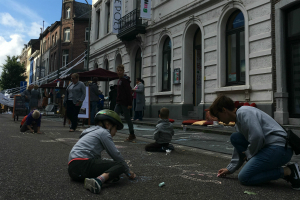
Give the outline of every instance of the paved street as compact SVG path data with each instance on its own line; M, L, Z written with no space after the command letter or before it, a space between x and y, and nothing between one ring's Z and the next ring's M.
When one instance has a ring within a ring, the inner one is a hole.
M20 121L14 122L10 115L0 115L1 124L0 133L1 163L0 168L1 172L0 179L0 199L108 199L299 199L299 191L292 190L289 184L282 180L272 182L259 187L248 187L240 185L237 180L237 173L223 179L215 177L218 169L224 167L228 164L230 155L218 152L222 150L208 151L203 149L221 149L228 148L230 154L231 147L224 136L201 133L185 132L177 131L174 140L176 150L169 155L162 153L149 153L144 151L144 146L151 141L151 131L152 127L140 126L136 127L137 138L136 143L129 143L123 142L127 134L127 130L120 131L114 139L116 145L133 171L138 175L137 179L131 182L124 175L118 183L105 185L100 194L96 195L84 190L82 183L70 181L67 171L67 161L69 152L77 140L80 132L69 133L67 127L63 127L60 119L42 119L42 134L20 133L19 128ZM194 144L199 143L198 148L185 146L190 139L194 139ZM165 181L165 186L161 188L157 185ZM244 194L245 191L253 192L257 195ZM110 159L107 154L103 152L103 158ZM214 143L221 146L210 146Z

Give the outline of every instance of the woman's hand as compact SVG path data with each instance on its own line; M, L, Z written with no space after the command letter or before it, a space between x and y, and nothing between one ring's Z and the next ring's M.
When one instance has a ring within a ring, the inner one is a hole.
M227 168L223 168L219 170L218 173L217 177L226 177L226 175L230 173L228 169Z

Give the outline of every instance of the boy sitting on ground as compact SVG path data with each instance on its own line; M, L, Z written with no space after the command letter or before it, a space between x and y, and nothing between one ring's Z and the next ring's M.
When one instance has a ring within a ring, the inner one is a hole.
M69 154L68 167L69 176L76 181L84 181L84 188L91 191L93 193L99 193L103 184L108 180L112 182L118 181L121 174L125 173L130 179L134 179L136 176L133 172L129 170L129 167L116 147L113 141L112 137L114 137L117 131L123 129L123 124L118 114L113 111L105 109L98 112L94 118L95 126L87 129L81 133L79 141L74 146ZM101 160L101 152L104 150L112 157L114 161L106 160Z
M32 134L34 132L40 134L41 119L41 115L39 111L38 110L34 110L28 114L25 122L22 120L21 124L22 126L20 128L20 132L25 132L29 129ZM23 121L23 125L22 123Z
M162 108L160 111L159 117L161 118L158 122L158 123L154 132L154 139L157 141L154 143L152 143L145 146L145 150L147 151L154 152L165 152L167 149L174 150L174 149L173 145L169 144L171 141L174 134L173 126L172 123L169 122L169 109L165 108Z

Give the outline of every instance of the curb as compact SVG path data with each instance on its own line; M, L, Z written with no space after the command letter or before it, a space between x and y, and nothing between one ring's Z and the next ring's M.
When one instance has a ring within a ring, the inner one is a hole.
M234 131L235 133L235 129L231 127L227 128L217 128L202 126L198 126L186 125L186 130L189 131L200 131L206 133L211 133L223 135L227 135L230 136ZM154 128L157 124L157 123L141 121L132 121L132 123L137 125L154 126ZM183 129L183 125L173 124L173 127L176 129ZM122 122L125 123L126 123L126 120L122 119Z

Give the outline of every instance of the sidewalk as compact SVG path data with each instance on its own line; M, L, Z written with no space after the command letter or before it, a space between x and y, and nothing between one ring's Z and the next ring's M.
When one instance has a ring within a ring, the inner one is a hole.
M174 124L175 130L174 128L175 133L171 143L191 147L197 149L201 149L224 154L231 156L233 151L233 147L230 142L230 134L236 130L232 127L226 128L214 128L199 126L187 126L187 130L185 132L181 126L181 121L177 120L178 122L175 121ZM153 134L157 120L152 118L150 119L146 119L142 121L134 121L134 128L136 136L153 140ZM51 121L63 122L63 118L56 118L48 116L42 118ZM117 132L124 134L129 135L128 126L124 121L124 129ZM300 164L300 155L294 155L291 162L296 162ZM78 131L82 131L90 126L85 125L84 127L80 126L78 127ZM296 134L300 136L300 130L296 129L292 129ZM139 142L137 139L137 143Z
M209 133L215 133L225 135L231 135L231 133L235 132L235 128L230 126L224 126L223 128L219 128L207 126L200 126L186 125L187 130L204 131L202 132ZM143 121L133 121L132 120L133 124L141 125L156 126L157 122L160 119L158 118L144 118ZM283 125L284 127L288 129L292 129L295 133L299 133L299 138L300 136L300 124L298 125ZM174 128L184 129L183 128L182 121L185 121L183 120L175 120L173 124ZM125 123L127 122L123 119L121 120Z

